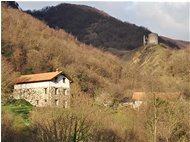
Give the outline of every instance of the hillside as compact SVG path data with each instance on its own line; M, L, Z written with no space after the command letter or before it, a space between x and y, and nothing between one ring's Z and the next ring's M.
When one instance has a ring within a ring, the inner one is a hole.
M50 7L46 7L40 10L36 11L26 11L30 14L39 19L43 21L51 27L64 29L67 32L72 34L77 37L78 40L87 44L91 44L96 47L103 48L112 48L122 50L131 50L142 46L143 43L142 36L152 32L146 28L137 26L137 25L131 23L123 22L95 8L83 5L67 4L58 4L60 5ZM182 48L182 44L178 44L175 40L170 40L160 36L159 38L159 42L163 43L173 48Z
M181 40L177 40L171 39L167 37L161 36L162 39L167 42L167 41L175 44L178 45L179 48L189 48L190 46L190 42Z
M152 78L154 83L155 89L156 87L158 91L161 90L170 91L170 90L183 92L188 90L190 94L190 90L189 86L190 78L190 74L189 69L190 71L190 66L189 61L190 63L190 56L189 58L190 53L190 49L188 48L178 50L174 49L172 50L166 47L166 45L162 44L161 45L151 46L152 47L148 46L138 49L140 50L134 52L130 59L132 64L137 65L139 70L139 74L147 76L155 76ZM127 58L129 59L128 55Z
M111 54L80 42L73 36L60 29L53 29L31 16L17 9L12 8L2 4L1 10L2 28L2 37L1 42L2 48L1 68L2 110L2 119L1 124L2 132L1 137L2 141L17 142L65 141L66 142L75 141L106 142L143 142L152 141L154 137L159 142L170 141L174 142L181 141L190 141L190 118L190 110L189 112L190 101L186 98L181 101L176 100L172 101L158 100L149 100L137 110L126 107L121 107L119 103L124 97L128 97L135 91L142 91L149 92L152 96L156 92L180 92L186 97L190 97L190 91L189 87L190 77L190 56L190 49L186 48L178 50L169 48L163 44L152 46L147 46L138 48L131 51L121 50L117 53L127 55L120 58ZM13 99L7 100L12 94L12 85L18 73L23 74L53 71L58 68L72 78L73 82L71 85L72 107L68 109L53 107L32 107L29 103L22 99L18 100ZM111 102L108 107L103 106L106 102ZM153 133L152 128L156 128L157 134ZM114 48L109 50L116 52Z
M137 27L136 25L120 21L112 17L107 14L103 14L98 10L94 8L82 5L66 4L61 4L54 7L48 7L43 9L39 11L27 11L32 15L45 22L51 27L64 29L66 32L71 33L75 36L81 41L85 43L93 45L100 48L106 48L127 49L133 49L141 45L142 45L142 38L144 34L150 33L150 31L142 27Z
M14 1L3 1L1 2L8 6L12 8L18 9L22 9L20 8L18 3Z
M84 44L75 39L73 36L61 30L50 28L42 22L23 12L15 9L9 8L3 5L2 10L2 55L12 64L14 71L23 74L43 72L52 71L58 68L62 70L74 80L73 89L72 88L74 94L82 92L90 94L92 96L100 96L104 94L118 99L124 96L130 95L129 91L134 90L149 91L153 88L159 91L177 91L184 92L184 90L188 90L189 72L189 49L187 48L180 50L172 50L163 44L151 47L143 47L130 51L119 51L122 55L122 59L115 56L109 53ZM153 79L156 85L151 87L150 83ZM111 51L115 51L114 47Z
M83 92L87 93L91 95L97 95L97 93L110 92L110 95L114 93L108 88L117 83L119 79L123 76L123 68L125 63L117 57L110 54L111 53L104 52L86 45L76 40L73 36L68 34L62 30L55 30L50 28L46 25L40 21L27 14L15 9L9 8L2 4L2 56L6 58L12 65L15 72L19 72L22 74L35 73L42 72L53 71L57 68L64 71L67 74L74 80L73 87L73 92L78 93Z

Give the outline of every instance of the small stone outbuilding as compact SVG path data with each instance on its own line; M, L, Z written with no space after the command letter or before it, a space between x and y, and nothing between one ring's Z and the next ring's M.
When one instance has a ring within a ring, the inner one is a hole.
M152 33L148 34L148 36L147 38L144 34L143 39L143 45L157 45L158 43L158 34L156 33Z

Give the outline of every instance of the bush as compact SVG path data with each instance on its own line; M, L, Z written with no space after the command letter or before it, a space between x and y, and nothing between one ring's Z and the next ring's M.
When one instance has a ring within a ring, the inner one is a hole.
M18 106L32 106L32 104L31 104L27 101L24 99L18 99L10 98L12 99L8 99L5 105L9 105Z
M6 110L2 110L1 125L1 138L2 142L22 142L27 141L31 142L30 141L29 137L26 136L27 132L26 130L27 128L25 124L25 121L21 116L17 115L10 111Z

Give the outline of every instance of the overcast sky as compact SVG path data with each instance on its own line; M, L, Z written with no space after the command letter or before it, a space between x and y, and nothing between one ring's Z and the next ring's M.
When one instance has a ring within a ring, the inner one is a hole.
M102 2L104 1L98 2L89 2L85 1L81 2L75 2L67 1L64 3L68 3L81 4L91 6L104 11L110 15L114 17L123 21L125 21L136 24L136 25L143 26L154 32L159 33L157 34L161 35L176 39L186 40L190 41L190 3L188 2L133 2L128 2L130 1L122 2ZM41 1L25 2L18 1L19 5L23 10L28 10L28 9L32 10L36 9L37 10L42 8L46 6L54 6L64 2L59 1L55 2L46 1L40 2Z

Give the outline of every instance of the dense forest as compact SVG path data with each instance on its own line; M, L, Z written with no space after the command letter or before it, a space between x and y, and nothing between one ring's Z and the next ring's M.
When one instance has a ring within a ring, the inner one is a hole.
M168 142L190 141L190 114L189 110L190 102L189 103L190 93L189 84L190 80L189 76L190 62L189 53L190 55L190 48L185 48L179 50L168 48L168 45L162 44L154 46L139 47L139 49L130 52L122 51L127 55L120 58L106 51L100 50L91 45L87 45L77 40L73 35L69 34L62 29L55 29L51 28L43 22L17 9L13 9L2 3L2 30L2 37L1 42L2 48L1 52L2 58L2 97L4 105L8 102L6 98L11 98L12 94L12 87L15 78L22 74L26 74L53 71L58 68L70 76L74 82L71 87L72 99L72 108L67 110L56 108L38 108L34 107L27 115L19 115L12 111L2 110L2 141L68 141L72 141L76 142L80 141L105 142L145 142L149 141ZM119 101L124 97L130 97L135 90L149 92L150 100L138 110L134 110L130 108L120 108ZM180 92L184 97L183 101L176 100L170 101L157 99L153 99L154 92ZM111 102L107 108L101 105L106 102Z

